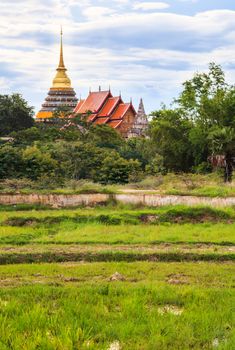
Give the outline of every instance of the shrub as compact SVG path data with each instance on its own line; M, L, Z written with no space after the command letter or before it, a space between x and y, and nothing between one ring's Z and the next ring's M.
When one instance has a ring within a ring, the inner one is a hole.
M140 165L139 161L135 160L127 160L119 156L119 154L115 152L106 157L103 161L100 169L96 173L94 177L97 181L103 184L113 184L117 183L122 184L128 183L130 175L136 177L140 170Z
M32 147L27 147L23 152L23 160L25 164L25 175L31 179L36 180L41 177L47 175L47 176L51 176L54 172L58 166L58 164L56 160L54 160L48 152L44 152L41 150L36 146L30 146Z

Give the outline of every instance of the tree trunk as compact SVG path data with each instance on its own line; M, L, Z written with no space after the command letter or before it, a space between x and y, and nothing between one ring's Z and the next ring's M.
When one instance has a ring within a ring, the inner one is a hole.
M225 164L224 177L224 181L227 182L232 182L233 170L233 160L232 156L230 152L227 152L225 156Z

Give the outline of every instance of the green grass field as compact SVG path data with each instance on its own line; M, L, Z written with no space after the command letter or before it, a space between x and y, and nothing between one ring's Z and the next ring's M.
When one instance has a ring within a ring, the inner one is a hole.
M24 208L0 207L0 350L81 350L85 349L98 350L170 350L209 349L230 350L235 348L235 277L235 208L219 210L208 208L167 207L156 209L147 208L115 207L81 208L70 210L55 210L44 208L31 208L24 205Z

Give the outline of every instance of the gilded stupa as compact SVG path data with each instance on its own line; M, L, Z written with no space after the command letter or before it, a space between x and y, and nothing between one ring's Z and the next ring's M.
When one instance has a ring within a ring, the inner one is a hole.
M71 86L71 81L66 72L67 70L64 63L63 52L63 38L62 40L63 33L61 27L60 51L60 57L56 75L53 81L52 85L44 102L41 109L37 114L36 117L38 121L46 121L54 116L54 112L61 108L61 109L65 108L67 112L67 110L72 112L76 106L78 101L76 94L74 90Z

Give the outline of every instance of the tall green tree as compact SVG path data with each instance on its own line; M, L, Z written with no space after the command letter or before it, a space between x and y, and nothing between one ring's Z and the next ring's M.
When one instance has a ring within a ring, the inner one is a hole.
M185 82L183 91L177 101L182 114L184 114L187 118L193 122L194 126L189 136L191 142L194 150L195 165L207 160L210 154L224 155L226 161L225 172L225 180L231 180L233 166L232 159L235 154L235 150L234 146L235 140L234 127L235 129L235 87L226 83L225 75L221 67L212 62L209 66L209 73L197 73L192 79Z
M153 118L151 125L151 137L152 141L156 146L158 154L163 157L163 167L168 170L177 172L182 171L190 171L193 164L192 149L191 144L189 140L189 135L192 128L192 122L186 118L180 112L180 110L171 110L163 109L163 110L156 112L152 114Z
M0 95L0 136L4 136L10 134L11 132L29 128L34 125L33 112L33 108L28 106L27 102L18 94L13 94L11 95Z
M235 138L233 130L235 129L235 87L226 83L225 75L221 67L212 62L207 73L196 73L192 79L186 81L183 85L183 90L177 99L175 99L172 109L168 110L164 107L159 111L154 112L151 128L152 133L151 138L158 147L158 152L163 158L164 167L169 170L178 171L188 171L198 169L203 169L202 164L206 165L204 169L208 169L208 157L212 155L220 155L226 159L225 172L229 168L231 173L233 168L232 164L235 153L234 144ZM226 179L231 178L231 174L225 177Z

